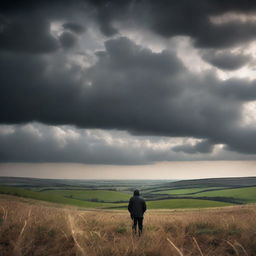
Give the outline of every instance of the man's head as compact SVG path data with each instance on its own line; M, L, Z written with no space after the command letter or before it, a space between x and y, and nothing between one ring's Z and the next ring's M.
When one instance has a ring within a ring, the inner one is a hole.
M140 194L139 190L135 190L134 192L134 196L139 196Z

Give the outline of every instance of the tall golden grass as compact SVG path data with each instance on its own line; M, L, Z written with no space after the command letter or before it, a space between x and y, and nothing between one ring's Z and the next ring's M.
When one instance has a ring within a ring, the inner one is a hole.
M176 211L149 211L145 214L143 235L139 237L132 233L130 216L126 211L93 211L64 207L58 207L54 205L43 203L32 203L6 196L0 196L0 255L6 256L36 255L58 255L69 256L73 255L82 256L166 256L218 256L235 255L256 256L256 205L249 206L229 207L216 209Z

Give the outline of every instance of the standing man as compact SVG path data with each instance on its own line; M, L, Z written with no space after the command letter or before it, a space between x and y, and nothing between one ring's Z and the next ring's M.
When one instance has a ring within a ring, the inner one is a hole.
M142 233L143 227L143 217L144 213L146 210L146 205L145 201L141 196L140 198L140 194L139 190L135 190L134 193L133 197L131 197L129 203L128 207L128 211L130 212L131 217L133 221L133 229L136 235L137 230L137 226L138 224L139 232L139 237Z

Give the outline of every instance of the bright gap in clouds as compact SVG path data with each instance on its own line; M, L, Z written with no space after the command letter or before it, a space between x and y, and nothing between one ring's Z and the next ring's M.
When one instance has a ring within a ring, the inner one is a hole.
M244 103L243 106L242 114L243 116L243 122L242 122L244 126L250 126L255 128L256 126L256 101L251 101L253 102Z
M220 25L227 23L238 22L244 23L251 22L256 22L256 15L254 14L247 14L231 12L227 12L229 13L223 13L225 14L215 16L211 16L209 19L213 24Z
M56 37L60 36L63 31L64 31L63 27L63 23L61 22L52 22L50 25L50 31L52 35Z
M241 54L246 55L251 57L251 59L246 65L239 69L232 71L217 69L217 74L220 79L225 80L232 78L238 78L251 80L251 81L256 79L256 44L255 42L251 42L244 45L234 48L230 49L230 51L234 54Z

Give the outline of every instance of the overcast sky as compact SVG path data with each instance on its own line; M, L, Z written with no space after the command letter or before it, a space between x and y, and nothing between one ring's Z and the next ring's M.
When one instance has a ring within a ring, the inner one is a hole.
M203 177L256 175L256 7L256 2L240 0L227 1L205 0L156 1L152 0L108 1L98 0L49 1L45 0L29 1L9 1L0 3L0 175L50 177L72 177L76 178L111 177L137 178L136 170L140 170L145 178ZM210 166L221 166L222 172L216 172ZM104 173L111 165L113 172Z

